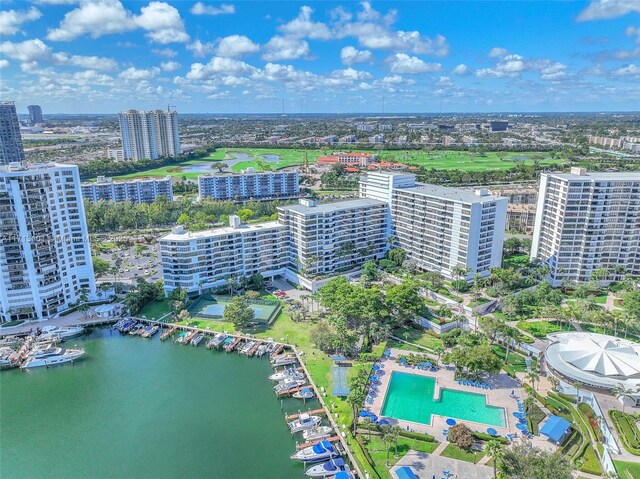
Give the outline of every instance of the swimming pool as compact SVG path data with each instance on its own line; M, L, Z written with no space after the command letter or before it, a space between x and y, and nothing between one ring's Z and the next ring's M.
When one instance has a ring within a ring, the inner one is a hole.
M424 424L432 425L432 415L436 415L500 427L506 427L505 410L501 407L490 406L486 404L486 395L456 390L441 388L439 400L434 399L434 393L436 382L434 378L401 372L393 372L382 409L382 416Z

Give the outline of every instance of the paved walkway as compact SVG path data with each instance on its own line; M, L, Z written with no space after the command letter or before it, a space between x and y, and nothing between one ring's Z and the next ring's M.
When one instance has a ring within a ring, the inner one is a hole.
M493 478L493 469L487 466L475 464L467 462L412 450L399 460L391 470L392 473L399 468L405 466L410 467L419 479L431 479L435 476L438 479L443 478L442 471L448 471L452 474L450 479L489 479ZM397 476L393 474L394 479Z

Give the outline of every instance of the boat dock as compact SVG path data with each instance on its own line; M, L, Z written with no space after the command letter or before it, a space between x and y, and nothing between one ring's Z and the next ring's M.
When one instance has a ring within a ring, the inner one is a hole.
M279 396L291 395L305 388L309 388L309 384L299 386L295 387L289 389L276 392L276 395Z
M285 417L286 420L289 421L297 419L301 414L317 415L320 414L327 414L327 412L323 407L319 409L306 411L286 416Z
M160 338L163 342L165 340L168 338L176 332L178 328L177 326L170 327L167 331L163 332Z
M333 443L339 442L341 437L337 436L333 436L331 437L326 438L295 445L297 450L298 450L318 444L323 441L327 441Z
M225 351L228 352L232 352L239 344L242 340L242 338L240 337L236 337L229 345L225 347Z
M198 334L198 330L191 331L193 332L188 333L183 342L183 344L190 344L191 340Z

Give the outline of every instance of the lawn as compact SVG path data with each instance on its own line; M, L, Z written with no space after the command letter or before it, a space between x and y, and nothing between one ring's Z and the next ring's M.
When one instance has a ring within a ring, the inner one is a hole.
M452 443L451 443L442 451L441 456L464 461L473 463L477 463L486 453L483 451L474 452L472 451L466 451Z
M433 351L435 347L443 345L443 341L437 337L420 330L412 328L401 328L393 330L393 335L401 339L427 348L431 351ZM409 346L398 342L394 342L393 347L401 349L409 349Z
M502 265L503 268L508 268L512 267L516 269L520 269L525 267L529 264L530 260L529 256L525 254L518 254L514 255L510 255L503 258Z
M8 322L2 323L0 323L0 327L10 327L17 326L25 322L23 321L25 320L17 320Z
M204 171L189 172L185 172L181 169L188 166L209 163L213 160L209 157L204 159L189 160L178 164L169 165L159 168L132 173L125 175L114 177L116 179L129 179L149 177L165 177L168 175L179 178L185 177L191 180L197 180L197 177L205 173ZM211 169L211 173L217 172L217 169Z
M501 152L488 152L483 155L474 152L464 151L436 150L434 151L415 151L380 153L381 159L386 160L392 159L403 163L442 170L455 169L470 171L504 170L513 168L517 164L525 164L532 165L536 159L542 165L557 165L563 163L563 160L552 160L547 152L519 152L515 153Z
M614 464L618 472L621 479L633 479L640 478L640 462L629 462L617 461L613 460Z
M534 321L530 322L520 321L515 324L518 328L532 335L537 338L545 338L547 334L563 331L574 330L575 328L570 324L557 321Z
M162 316L167 313L171 311L171 307L170 303L168 299L164 299L161 301L153 300L148 303L142 309L137 316L146 318L152 320L158 320Z
M376 465L376 469L382 479L393 478L388 471L397 462L410 450L413 450L430 454L438 447L439 443L422 441L400 437L397 444L398 457L394 457L395 453L395 448L394 444L385 444L380 436L372 435L370 441L367 433L363 433L359 436L364 440L369 455ZM389 459L389 467L386 466L387 458L387 454Z
M516 372L526 372L527 370L524 356L521 355L510 350L507 364ZM499 358L504 362L506 354L506 349L499 345L492 345L491 347L493 351L497 354Z

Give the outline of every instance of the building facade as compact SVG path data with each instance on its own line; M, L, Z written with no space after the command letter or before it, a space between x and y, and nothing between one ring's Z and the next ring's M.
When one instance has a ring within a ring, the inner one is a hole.
M83 198L94 203L101 200L119 202L130 201L136 203L151 203L161 196L163 196L169 201L173 201L172 179L170 175L161 179L154 178L138 179L114 182L110 177L99 176L96 182L88 182L81 185Z
M0 165L8 165L9 163L24 162L25 158L20 130L20 127L14 102L10 101L0 101Z
M82 289L92 296L95 292L95 284L88 233L81 193L78 167L74 165L43 164L26 167L16 164L0 167L0 264L0 321L46 319L67 308L79 299Z
M408 259L415 261L418 269L437 272L450 279L457 279L456 270L460 266L467 271L466 279L471 280L474 275L488 276L491 268L501 265L507 207L508 199L491 195L485 190L472 191L415 183L415 175L389 172L370 173L361 180L360 196L386 201L390 208L390 233L397 241L396 246L404 250Z
M181 153L177 112L158 110L146 111L131 110L119 113L119 120L124 158L128 160L157 159L161 157L177 156Z
M169 234L159 239L164 286L167 293L178 287L190 293L197 293L207 289L225 285L229 277L249 276L258 273L266 277L281 275L289 262L289 257L286 236L286 228L278 222L271 222L254 225L241 225L238 216L230 216L230 227L196 232L188 232L182 227L177 227Z
M348 270L363 264L367 260L381 258L386 250L388 234L387 204L381 201L370 199L361 199L324 204L317 204L313 200L303 199L298 205L278 207L278 221L285 226L288 233L289 268L295 271L299 271L305 276L324 275Z
M43 123L43 119L42 110L39 105L28 105L28 108L30 124L32 126Z
M355 152L349 153L334 153L333 155L321 156L318 159L318 166L331 166L339 163L348 166L352 166L365 167L374 161L375 156L369 153Z
M284 172L265 172L261 173L247 172L240 174L232 174L202 175L198 177L199 199L212 198L216 200L239 200L294 197L299 195L300 191L299 184L299 170Z
M509 201L507 208L506 229L508 231L519 232L528 234L532 234L534 230L538 191L536 188L523 187L521 188L491 188L489 193L499 196L507 197Z
M569 174L542 173L541 177L531 257L549 264L551 283L557 286L564 280L582 282L589 281L594 270L605 268L613 275L625 273L640 277L640 173L635 172L613 173L589 173L581 168L572 168Z

